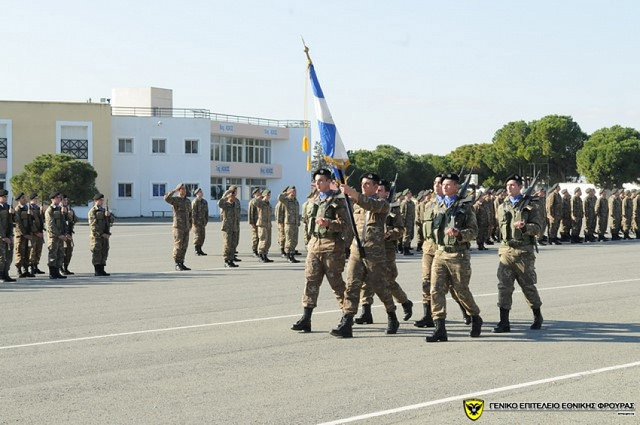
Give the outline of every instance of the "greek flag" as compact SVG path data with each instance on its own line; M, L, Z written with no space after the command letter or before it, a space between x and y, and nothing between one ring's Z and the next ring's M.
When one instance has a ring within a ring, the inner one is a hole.
M332 117L325 99L324 95L317 78L313 64L309 62L309 73L314 96L314 102L316 117L317 118L322 148L324 159L338 169L345 170L350 165L347 153Z

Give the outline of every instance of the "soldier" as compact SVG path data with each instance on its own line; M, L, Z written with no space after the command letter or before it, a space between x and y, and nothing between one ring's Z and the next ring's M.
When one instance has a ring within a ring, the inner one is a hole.
M239 267L234 261L238 260L235 255L235 248L233 244L236 239L235 234L237 231L235 223L237 219L236 198L236 191L234 190L228 189L218 202L220 213L223 248L223 256L225 264L225 267L232 268Z
M357 312L362 285L366 282L373 290L383 303L387 312L388 319L386 333L395 334L400 326L395 312L396 308L391 294L384 281L386 257L384 239L384 228L387 215L389 211L389 204L386 200L378 199L377 192L380 179L378 175L373 173L365 173L360 178L362 194L346 184L341 185L344 194L354 200L354 221L360 234L360 240L367 259L362 257L359 248L353 244L347 270L347 280L343 310L343 315L338 326L331 331L332 336L347 338L352 337L352 331L353 317Z
M73 237L75 224L78 222L78 218L75 213L75 212L69 205L69 201L67 196L63 193L62 198L62 211L64 215L67 238L64 242L64 262L62 272L66 275L73 275L75 274L68 269L73 253L74 243Z
M549 189L549 195L546 200L545 205L546 216L548 223L548 233L549 243L551 244L562 245L558 237L558 232L562 218L562 209L563 203L562 198L559 192L560 188L558 182Z
M562 189L561 193L562 197L562 215L560 231L561 236L560 240L564 242L567 241L571 241L572 213L571 215L572 208L571 197L567 189Z
M261 262L266 263L274 262L268 258L268 252L271 246L272 232L272 208L270 202L271 191L268 189L263 190L261 199L257 202L258 212L258 216L257 223L259 239L258 251L259 257Z
M446 313L446 301L445 296L451 285L452 291L456 293L467 314L471 316L472 327L470 337L479 337L483 321L479 314L480 310L474 300L469 288L471 269L469 250L471 241L477 237L477 223L473 207L468 202L457 204L463 200L458 200L459 176L453 173L443 175L443 190L445 197L438 205L433 222L433 236L437 247L431 269L431 291L432 315L435 320L435 329L432 335L426 337L426 342L448 341L445 325Z
M206 256L207 254L203 252L202 248L206 235L206 228L209 218L208 202L204 198L204 194L201 188L197 188L194 193L196 197L191 204L193 223L195 253L199 256Z
M18 203L15 209L14 217L15 223L15 262L17 269L18 277L22 278L27 277L35 277L35 274L29 273L29 244L33 239L31 225L32 220L24 193L20 192L15 198Z
M611 226L610 230L611 232L612 240L619 240L620 238L619 232L621 227L622 217L622 202L620 198L620 192L614 189L609 199L609 211L611 219Z
M404 255L413 255L411 251L411 242L414 236L415 216L415 204L412 198L412 192L408 189L403 190L403 199L400 205L400 212L404 220L404 232L402 242Z
M495 197L494 191L491 189L486 190L486 195L487 199L486 202L489 212L489 219L488 234L484 244L489 245L494 245L493 239L495 238L496 230L495 228L496 224L496 212L494 203Z
M548 241L548 238L545 233L547 227L547 223L546 216L544 208L538 208L537 211L541 216L540 223L542 227L540 233L538 237L538 243L544 247ZM547 197L546 188L540 187L537 191L535 195L538 199L537 204L541 206L545 206Z
M585 242L596 242L596 239L594 235L596 231L596 224L597 220L596 209L596 205L597 199L595 195L595 188L587 188L586 190L587 196L583 202L585 223L585 228L584 232L585 238Z
M422 190L417 194L416 201L415 213L416 235L417 243L416 252L422 252L422 246L424 242L424 238L421 219L424 207L424 200L426 191Z
M248 221L251 231L252 238L251 239L251 243L252 253L254 257L258 257L258 252L257 252L259 240L258 235L257 225L256 224L258 216L258 210L256 204L257 200L261 197L261 190L257 187L252 190L252 198L248 204Z
M622 201L622 219L623 239L630 240L631 238L629 234L632 228L633 208L633 201L630 190L626 190L624 193L624 198Z
M185 271L192 270L184 265L186 251L188 246L189 234L192 224L192 215L191 204L187 196L187 191L185 185L180 182L175 189L165 194L164 200L172 206L173 210L173 237L174 241L173 252L173 256L175 264L175 269L179 271ZM173 196L177 192L179 196Z
M477 223L478 227L478 234L476 238L476 243L479 250L489 250L485 247L485 243L488 238L489 232L490 209L488 207L488 202L484 194L480 193L476 201L473 205L476 216Z
M300 261L295 258L297 252L296 249L299 237L300 215L300 206L296 196L297 194L295 186L290 186L285 194L281 196L284 207L283 222L285 237L285 250L288 262L293 263L299 263Z
M530 329L540 329L543 319L540 311L541 301L536 287L537 277L535 270L535 258L534 249L536 238L542 230L541 220L542 216L537 210L538 206L530 202L527 206L520 205L525 201L521 192L523 181L520 176L515 175L508 178L506 182L506 187L509 197L498 210L499 220L502 230L503 239L499 251L499 264L497 273L498 281L498 306L500 310L500 321L492 331L496 333L510 332L509 312L512 306L512 296L514 289L514 281L517 281L520 286L529 306L533 310L534 321Z
M636 239L640 239L640 192L634 189L632 192L633 194L633 230L635 233Z
M600 195L596 203L595 211L597 218L598 237L598 241L606 241L608 240L605 235L607 229L609 214L609 209L605 189L600 189Z
M305 267L305 287L303 291L302 302L304 311L302 318L292 325L291 329L296 331L311 332L311 317L313 310L316 306L320 287L325 276L336 298L339 307L342 311L345 294L345 283L342 276L345 264L345 254L344 241L342 236L348 225L348 219L344 195L331 189L331 172L327 169L319 169L312 174L317 189L313 197L309 199L307 208L303 209L309 237Z
M109 210L103 207L104 201L104 195L100 193L93 197L94 203L93 207L89 210L88 217L90 233L90 250L92 254L92 263L94 267L94 276L110 276L105 269L110 246L109 241L111 234L111 227L115 219Z
M384 232L384 242L386 259L383 280L394 299L403 306L404 316L405 321L411 317L413 304L396 280L398 273L396 262L396 251L397 241L402 239L404 232L403 222L400 213L400 205L394 202L390 207L390 211L386 218ZM356 324L373 324L373 318L371 312L371 306L373 302L374 290L365 282L362 287L361 295L363 312L360 317L354 319ZM391 183L384 179L380 181L377 192L378 198L384 200L388 200L391 189Z
M49 279L66 279L66 277L59 272L64 263L64 244L68 237L65 227L65 219L61 204L61 196L60 192L56 192L50 195L51 203L45 212L45 221L48 237L48 255Z
M496 195L493 202L493 208L494 230L494 239L497 243L501 241L500 228L497 217L497 212L499 207L502 203L506 197L506 191L501 188L497 190Z
M14 209L7 201L8 192L4 189L0 189L0 278L5 282L15 282L16 280L10 277L9 272L12 260L13 260L13 251L12 247L13 241L13 235Z
M284 220L285 212L285 206L283 201L290 186L286 186L283 190L278 197L274 210L275 214L275 220L277 224L278 238L278 244L281 249L281 257L285 258L288 256L285 250L285 244L286 240Z
M578 187L574 189L574 194L571 200L571 217L572 221L571 228L571 243L582 243L582 239L580 235L584 213L583 204L581 197L582 193L580 188Z
M44 274L44 272L37 267L41 258L42 250L44 243L45 222L43 210L38 203L38 197L37 193L31 193L30 196L29 209L31 214L32 224L32 230L33 238L31 242L31 245L29 262L31 266L31 274Z
M315 186L315 181L311 183L311 191L307 197L301 208L302 214L303 233L304 241L305 246L307 246L310 240L311 235L308 232L309 223L308 220L309 215L306 211L313 208L313 200L318 192Z

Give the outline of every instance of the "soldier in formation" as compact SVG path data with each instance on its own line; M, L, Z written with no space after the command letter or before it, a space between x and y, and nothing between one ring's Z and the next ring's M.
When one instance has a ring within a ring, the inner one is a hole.
M630 190L626 190L624 193L624 197L622 200L622 223L623 239L627 240L631 239L630 234L631 229L632 231L633 213L633 201Z
M402 240L403 254L408 256L413 254L411 251L411 243L414 237L415 215L415 209L416 209L411 190L405 189L402 193L402 200L400 204L400 214L402 215L404 222L404 232Z
M68 238L66 230L66 219L63 212L61 201L62 196L60 192L56 192L50 195L51 203L45 212L45 225L47 230L48 240L48 257L49 279L66 279L66 276L62 275L60 271L64 264L64 248L65 242Z
M283 206L282 222L285 238L284 249L288 262L293 263L300 263L295 257L297 253L296 249L299 237L300 217L300 206L296 196L297 196L297 192L295 186L289 186L284 194L280 195Z
M286 258L288 253L285 250L285 245L286 239L284 219L285 213L285 208L284 200L288 191L289 187L287 185L282 191L278 197L274 210L276 225L277 223L277 238L278 246L280 247L281 257Z
M261 196L261 190L258 188L254 188L252 191L252 198L248 204L248 221L251 232L251 245L252 253L254 257L258 257L258 244L259 242L257 224L258 215L257 202Z
M597 218L597 223L598 241L606 241L608 240L605 236L607 230L609 215L609 209L608 202L605 189L601 189L599 196L596 203L595 211Z
M41 257L44 244L44 234L45 230L44 223L45 223L43 210L38 203L39 199L37 193L31 193L30 196L29 208L31 215L32 223L31 221L33 239L32 237L29 259L29 262L31 266L31 274L37 275L46 273L38 268Z
M546 216L548 223L548 233L549 243L551 244L562 245L558 237L558 233L563 215L563 210L562 212L563 204L562 197L560 194L560 188L558 182L550 188L548 196L546 199L545 206Z
M595 195L595 189L591 188L586 189L587 196L584 200L583 204L584 208L584 217L585 223L584 238L585 242L597 242L595 237L597 220L596 209L596 205L597 199Z
M32 230L32 220L25 194L21 192L15 198L18 203L15 208L14 217L15 225L15 229L14 233L15 237L14 243L15 247L15 261L18 277L23 278L36 276L29 271L29 264L30 244L33 239Z
M73 255L74 243L73 237L75 224L78 222L78 218L73 209L69 204L68 196L64 194L62 196L62 210L65 221L65 228L67 237L64 243L64 260L62 270L63 275L73 275L75 274L68 269Z
M578 187L574 190L574 194L571 199L571 243L582 243L582 239L580 235L582 227L582 223L584 214L583 203L581 197L582 193L580 188Z
M268 253L271 245L272 233L272 225L271 221L272 213L272 208L270 202L271 192L268 188L262 191L262 197L256 204L258 211L258 216L257 223L259 240L258 249L259 260L264 263L269 263L274 261L268 258Z
M236 235L239 230L237 223L239 222L238 211L236 207L236 191L231 189L227 189L218 202L220 213L222 237L223 256L225 267L232 268L239 267L235 262L240 260L235 256L235 241L238 239Z
M105 271L110 247L109 241L111 234L111 228L115 219L109 210L104 208L104 194L98 193L93 198L93 205L88 214L88 219L90 234L90 239L89 244L92 257L92 263L94 267L94 276L111 276Z
M187 271L191 269L184 265L185 255L187 250L189 238L189 234L192 224L192 215L191 204L187 196L186 186L180 182L175 189L165 194L164 200L172 206L173 210L173 237L174 241L173 250L173 257L175 264L175 269L179 271ZM178 197L173 195L177 193Z
M0 189L0 278L5 282L16 282L9 274L9 272L13 258L13 238L14 232L13 217L14 211L12 206L7 202L8 192L4 189Z
M620 240L620 233L622 221L622 202L620 198L620 194L618 190L613 190L608 202L609 202L610 224L611 240Z
M428 191L422 190L417 193L416 199L415 216L416 234L416 239L417 243L416 248L416 252L422 252L422 247L424 243L424 237L421 218L422 217L425 201L425 196Z
M204 198L202 188L197 188L194 193L196 197L191 204L193 222L195 254L199 256L205 256L207 255L202 249L205 239L206 233L206 228L209 218L208 202Z

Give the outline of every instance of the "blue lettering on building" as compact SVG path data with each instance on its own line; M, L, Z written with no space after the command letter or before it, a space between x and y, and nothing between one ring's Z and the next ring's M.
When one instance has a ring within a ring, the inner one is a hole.
M272 129L264 128L264 134L268 136L277 136L278 134L278 130L276 129Z
M274 171L273 167L261 167L260 170L260 174L263 175L274 175Z
M234 126L230 124L219 124L219 130L225 132L234 132Z
M221 173L230 173L230 166L228 165L216 165L216 172Z

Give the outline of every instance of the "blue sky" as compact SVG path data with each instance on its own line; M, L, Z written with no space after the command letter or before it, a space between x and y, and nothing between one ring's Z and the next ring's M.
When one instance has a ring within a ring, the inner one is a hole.
M541 0L535 1L392 1L332 0L314 1L146 1L5 1L2 6L0 81L0 99L80 101L110 97L112 87L158 87L174 89L174 108L207 108L213 112L279 119L303 119L306 63L300 36L306 40L328 103L347 149L374 149L377 144L391 144L415 154L445 154L463 144L490 142L496 130L511 120L534 120L549 114L571 115L586 133L617 124L640 129L639 83L640 67L640 1Z

